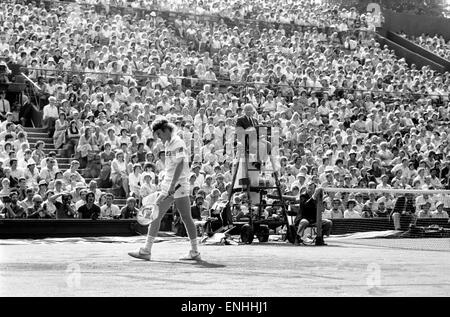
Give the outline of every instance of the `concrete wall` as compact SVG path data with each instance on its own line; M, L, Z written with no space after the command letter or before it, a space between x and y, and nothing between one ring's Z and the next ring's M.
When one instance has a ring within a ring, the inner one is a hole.
M432 61L445 67L447 71L450 71L450 61L444 59L430 51L403 37L388 30L386 38L402 46L407 49L420 55Z
M388 45L389 49L393 50L398 58L404 58L409 65L414 64L419 68L421 68L424 66L430 66L434 70L443 73L446 71L446 67L435 62L400 45L378 34L377 39L381 46Z

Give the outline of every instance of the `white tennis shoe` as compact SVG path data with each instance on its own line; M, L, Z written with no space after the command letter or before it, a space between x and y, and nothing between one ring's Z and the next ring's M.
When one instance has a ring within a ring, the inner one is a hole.
M186 257L179 258L181 259L179 260L184 260L197 261L201 261L200 253L198 251L194 251L192 249Z
M151 260L151 253L142 248L140 248L139 251L135 252L129 252L128 255L135 258L144 260L149 261Z

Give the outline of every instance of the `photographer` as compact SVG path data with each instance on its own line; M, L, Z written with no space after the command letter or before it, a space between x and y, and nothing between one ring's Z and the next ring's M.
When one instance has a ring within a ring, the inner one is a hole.
M27 213L28 214L27 218L36 219L50 219L54 218L52 214L47 210L47 206L43 204L43 200L41 196L39 195L34 195L32 199L33 205L31 208L28 208Z
M11 218L9 219L18 218L26 218L26 213L24 209L18 204L18 192L14 191L10 193L9 197L7 196L3 198L5 207L3 208L2 213L6 215L6 218Z
M77 218L77 213L72 203L72 195L69 193L65 192L63 193L59 193L52 196L47 199L54 204L56 208L56 219L70 219Z

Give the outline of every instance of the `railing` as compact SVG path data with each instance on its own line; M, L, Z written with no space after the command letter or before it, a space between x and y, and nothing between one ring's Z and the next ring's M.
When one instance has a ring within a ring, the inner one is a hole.
M196 78L176 77L169 77L174 80L191 80L197 84L209 84L221 87L225 86L242 87L247 91L250 87L259 89L264 88L286 88L324 91L322 87L308 87L300 85L295 86L291 83L285 84L274 84L250 82L243 82L239 83L223 80L209 81ZM349 92L372 93L389 95L390 97L405 98L405 99L417 96L423 96L423 93L413 92L396 92L381 90L369 90L348 88L339 89L339 90ZM69 70L55 70L54 72L58 74L89 74L112 77L113 78L122 78L127 75L119 73L95 72L85 72ZM97 7L97 10L101 10L103 5L94 5L83 3L76 3L64 1L52 1L44 0L43 2L52 7L56 7L60 5L80 5L88 8ZM119 10L123 15L127 12L140 12L141 16L156 10L153 9L140 9L125 7L109 6L110 10L115 9ZM300 26L292 24L273 23L259 20L233 19L233 21L241 21L247 24L259 24L270 23L272 26L277 24L286 26L305 27L309 28L312 26ZM156 79L160 76L135 73L130 75L141 81L147 79ZM199 19L209 20L214 19L221 19L221 17L216 15L207 15L189 14ZM176 11L157 11L173 16L184 14ZM46 78L49 70L40 68L27 68L30 70L43 71ZM441 98L441 94L426 94L432 97ZM368 32L366 30L355 30L360 31Z
M327 92L331 87L314 87L302 85L293 85L292 83L282 84L276 84L257 82L234 82L227 80L221 80L211 81L193 77L175 76L167 76L168 79L177 80L192 80L200 85L204 85L208 84L212 86L221 87L241 87L244 89L252 88L263 89L290 88L295 91L304 90L307 94L313 92ZM159 75L143 74L139 72L132 74L91 71L85 71L67 70L59 69L51 70L43 68L34 68L30 67L25 70L31 71L40 72L43 78L55 78L58 76L65 74L68 76L79 75L85 79L90 77L84 75L93 75L95 81L95 76L100 76L111 79L117 83L119 79L124 79L124 77L129 77L138 79L140 82L154 79L159 80L161 76ZM345 87L336 89L341 91L348 92L366 94L379 94L394 97L420 97L426 95L429 97L437 97L435 98L449 97L449 95L421 93L419 92L409 92L393 91L373 89L357 89L349 87ZM48 71L55 75L47 76ZM183 87L186 89L191 89L188 87ZM144 87L145 85L139 86Z

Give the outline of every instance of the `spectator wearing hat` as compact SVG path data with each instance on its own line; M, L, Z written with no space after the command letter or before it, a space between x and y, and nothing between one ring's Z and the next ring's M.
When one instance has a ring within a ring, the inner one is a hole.
M90 191L86 193L86 203L78 208L77 211L80 216L81 219L88 219L97 220L100 215L101 211L99 206L95 204L95 193L94 193Z
M194 162L192 166L192 172L195 174L196 178L195 184L200 186L204 183L205 177L204 173L201 173L201 169L202 167L200 163L196 163Z
M38 194L42 197L46 197L46 193L48 188L48 183L44 180L40 180L38 184L38 189L36 194Z
M435 207L436 205L436 210L432 212L431 213L431 218L449 219L449 215L448 214L444 209L444 203L441 201L437 201Z
M24 171L24 176L26 180L26 183L27 187L35 189L39 188L38 187L39 171L36 167L36 163L33 159L29 159L27 163L26 168Z

